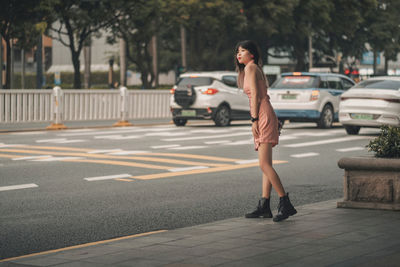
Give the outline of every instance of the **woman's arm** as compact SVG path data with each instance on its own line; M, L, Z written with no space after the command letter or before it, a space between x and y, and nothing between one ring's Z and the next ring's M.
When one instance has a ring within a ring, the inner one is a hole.
M257 66L253 64L251 64L245 67L245 78L250 88L251 92L251 96L250 100L251 104L251 108L250 113L251 113L251 117L255 118L258 117L259 111L259 105L260 101L259 96L259 90L257 87Z

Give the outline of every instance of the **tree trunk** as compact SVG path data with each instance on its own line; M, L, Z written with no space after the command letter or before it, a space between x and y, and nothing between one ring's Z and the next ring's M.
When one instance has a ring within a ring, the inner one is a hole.
M373 74L376 75L377 75L377 53L375 49L373 51Z
M389 60L385 55L385 64L384 69L385 75L388 75L388 66Z
M74 70L74 84L73 88L76 89L81 89L81 85L80 68L80 64L79 53L74 51L70 51L72 52L72 59Z
M303 49L295 48L296 50L295 54L296 60L296 64L295 71L305 71L305 61L304 63L305 57L305 51Z

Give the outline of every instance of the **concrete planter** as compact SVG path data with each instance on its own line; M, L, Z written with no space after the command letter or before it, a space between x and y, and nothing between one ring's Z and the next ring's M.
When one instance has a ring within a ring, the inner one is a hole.
M365 157L347 157L339 160L338 164L340 168L345 169L344 182L344 201L337 203L337 207L346 208L362 208L373 209L396 210L400 210L400 159Z

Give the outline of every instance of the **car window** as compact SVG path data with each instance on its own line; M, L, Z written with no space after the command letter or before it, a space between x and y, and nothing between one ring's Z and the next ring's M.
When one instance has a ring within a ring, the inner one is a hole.
M343 88L341 81L342 80L338 77L336 77L328 76L327 79L328 84L330 89L333 89L342 90Z
M377 89L387 89L396 90L400 89L400 81L390 80L367 80L361 82L352 88L361 89L366 89L370 88Z
M222 79L223 83L231 87L237 87L237 81L236 76L223 76Z
M271 89L299 89L312 88L316 88L319 82L317 78L313 76L283 76L277 80L271 85Z
M182 77L178 80L177 85L180 86L190 85L193 86L202 86L211 85L213 81L213 78L209 77L203 77L191 76L189 77Z
M346 90L352 87L353 86L355 85L353 83L346 79L342 79L343 88Z

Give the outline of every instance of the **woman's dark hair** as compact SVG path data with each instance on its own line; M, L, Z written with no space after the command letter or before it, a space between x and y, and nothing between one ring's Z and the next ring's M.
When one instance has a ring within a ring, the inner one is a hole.
M262 67L262 61L259 47L258 46L254 41L248 40L238 42L235 49L234 60L237 72L242 72L244 69L245 65L238 62L237 57L236 58L239 48L241 47L249 51L254 57L254 63L259 66Z

